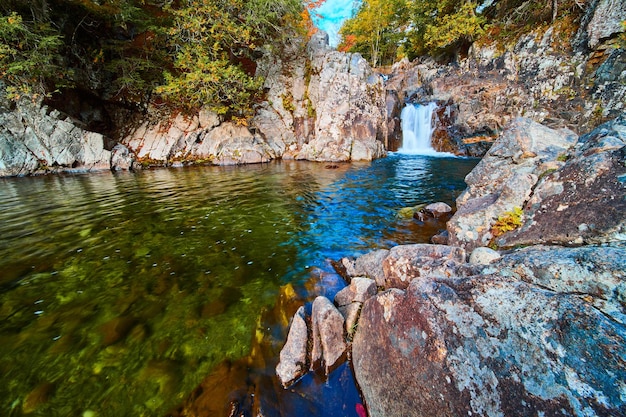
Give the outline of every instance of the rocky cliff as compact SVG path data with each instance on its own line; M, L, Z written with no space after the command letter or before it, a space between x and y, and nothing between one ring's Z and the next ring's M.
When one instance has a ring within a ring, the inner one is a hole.
M577 133L587 132L601 123L616 117L625 110L626 96L626 52L622 41L618 39L623 30L622 21L626 20L626 8L623 3L612 0L594 0L585 4L586 9L579 25L565 21L537 29L512 41L500 39L486 40L472 45L466 58L450 65L439 65L430 59L419 59L413 62L401 61L392 68L386 88L391 99L401 102L437 102L440 107L438 113L440 124L434 135L434 145L440 150L469 155L482 156L505 126L514 118L523 116L553 128L566 127ZM398 146L399 130L391 134L393 146ZM399 114L397 110L392 116L397 118Z

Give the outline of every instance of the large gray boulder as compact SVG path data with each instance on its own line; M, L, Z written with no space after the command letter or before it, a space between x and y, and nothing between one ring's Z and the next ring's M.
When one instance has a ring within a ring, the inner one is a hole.
M571 152L562 155L566 161L557 169L543 177L537 184L524 206L523 223L520 228L503 235L494 242L499 246L506 247L543 243L567 245L588 244L626 240L626 113L620 117L599 127L590 133L581 137L576 146Z
M626 375L626 328L588 302L588 295L610 297L610 291L624 286L623 275L610 279L610 272L626 259L626 250L615 248L606 270L602 258L603 248L597 248L597 256L585 256L587 278L592 271L607 273L600 290L595 289L590 281L580 278L574 262L550 263L565 254L561 252L543 257L540 263L534 262L538 254L521 253L502 262L502 267L468 278L424 278L412 281L406 290L391 289L365 301L352 347L352 355L355 374L371 416L451 416L470 415L493 416L526 415L623 415L626 409L623 386ZM570 278L580 282L569 292L554 292L543 285L569 287ZM534 277L538 285L521 280L517 271L522 265L529 265L523 274L527 278ZM570 259L581 259L581 253L572 253Z
M462 247L469 251L480 246L488 246L494 237L491 227L495 224L498 218L512 211L517 207L521 209L529 199L540 176L546 171L563 164L559 160L574 144L577 138L571 131L551 129L525 118L517 118L507 128L482 160L465 178L468 188L456 199L457 211L446 225L449 236L449 244Z

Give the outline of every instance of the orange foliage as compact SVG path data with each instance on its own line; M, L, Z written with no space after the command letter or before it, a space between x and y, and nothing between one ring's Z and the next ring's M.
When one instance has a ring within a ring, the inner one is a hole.
M309 38L318 31L317 27L313 23L311 16L313 10L320 7L327 0L304 0L304 8L301 14L301 23L303 27L306 31L307 37Z
M349 52L353 46L357 43L357 39L356 35L352 34L347 34L342 41L341 45L339 45L338 50L341 52Z

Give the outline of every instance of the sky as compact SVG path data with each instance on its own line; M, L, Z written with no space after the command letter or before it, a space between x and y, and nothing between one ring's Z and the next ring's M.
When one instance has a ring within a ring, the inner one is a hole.
M329 36L330 45L336 47L340 40L338 32L343 22L348 18L352 17L353 9L360 2L357 0L326 0L315 12L320 15L319 17L313 16L313 20L317 27L327 32Z

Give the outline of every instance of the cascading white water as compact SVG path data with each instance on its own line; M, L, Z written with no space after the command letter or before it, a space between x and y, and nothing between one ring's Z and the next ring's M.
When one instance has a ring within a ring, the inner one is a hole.
M407 104L401 113L401 123L403 139L402 145L398 152L408 154L415 154L430 155L439 154L431 147L431 137L434 130L433 121L433 112L437 107L436 103L430 103L426 105L421 105Z

